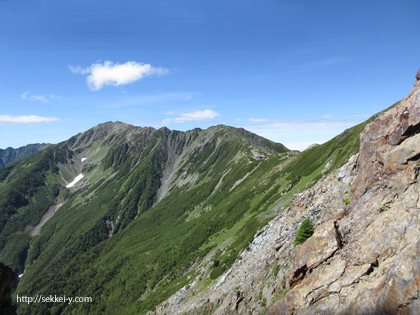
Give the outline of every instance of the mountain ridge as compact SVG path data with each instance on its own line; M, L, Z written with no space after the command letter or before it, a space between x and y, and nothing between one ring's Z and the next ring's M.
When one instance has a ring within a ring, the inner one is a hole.
M169 211L168 205L173 203L162 198L156 204L158 189L161 185L164 171L172 169L172 174L177 174L174 181L169 180L169 195L173 200L180 192L194 196L208 196L220 182L218 169L231 165L232 179L223 183L217 190L230 188L249 169L265 161L257 161L251 151L256 150L267 155L287 154L287 149L282 145L272 143L255 135L253 140L243 141L234 128L219 126L205 130L194 129L188 132L169 131L166 127L160 129L131 127L120 123L106 123L75 136L56 146L54 156L58 161L58 172L65 181L62 185L68 184L81 170L85 177L62 194L60 198L67 199L54 215L43 227L40 234L33 239L26 263L26 270L20 286L25 284L27 279L34 276L37 272L30 274L31 264L36 264L40 256L35 252L35 248L46 242L41 240L55 224L62 224L59 218L71 209L75 209L72 204L78 207L88 207L96 199L103 186L104 192L100 198L107 198L112 205L105 216L100 215L95 227L91 230L94 234L88 239L82 237L77 243L87 250L108 239L118 241L125 233L138 233L129 228L130 223L136 221L141 224L136 218L141 217L146 221L152 218L151 207L161 207L152 214L160 217L160 211ZM191 205L186 213L181 207L179 214L183 219L171 229L177 229L178 224L194 227L193 221L205 215L206 211L200 213L195 205ZM226 224L234 224L237 217L243 215L235 210L231 220L218 219L220 227L215 226L211 229L219 229ZM167 152L169 147L171 151L181 157L179 163L174 163ZM82 225L93 218L93 211L89 217L84 216L84 221L76 220ZM238 160L252 162L247 168L240 167L244 162L238 164ZM105 193L108 187L113 187L114 194ZM217 194L213 194L213 200L219 204ZM63 252L71 251L74 255L78 255L75 248ZM252 135L240 130L239 135ZM256 147L251 144L263 143L261 147ZM224 179L228 179L230 175L225 174ZM47 255L48 250L44 250L42 254ZM223 213L223 208L219 208L218 212ZM86 159L81 164L77 165L82 159ZM199 238L201 243L206 238ZM61 228L59 234L65 231ZM100 143L107 144L101 147ZM88 182L94 179L93 184ZM77 202L80 193L81 199ZM198 249L197 243L194 250Z
M9 148L4 149L0 149L0 168L5 166L8 164L15 162L20 161L32 154L36 152L40 151L48 147L51 144L39 143L35 144L30 144L17 148L7 147Z

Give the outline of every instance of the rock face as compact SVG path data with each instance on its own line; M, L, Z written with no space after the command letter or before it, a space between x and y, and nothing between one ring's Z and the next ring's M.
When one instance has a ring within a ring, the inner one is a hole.
M289 276L289 284L292 288L285 297L272 306L267 314L420 314L419 292L420 284L420 211L418 173L420 162L420 81L416 81L413 89L407 97L367 126L361 136L361 144L356 177L351 186L351 202L341 215L339 210L334 218L334 208L326 210L331 213L330 217L323 213L321 224L317 227L313 236L304 244L297 248L295 261Z
M16 314L16 307L12 305L12 300L10 294L10 287L15 279L16 275L13 270L6 266L0 262L0 314L7 315L11 315Z

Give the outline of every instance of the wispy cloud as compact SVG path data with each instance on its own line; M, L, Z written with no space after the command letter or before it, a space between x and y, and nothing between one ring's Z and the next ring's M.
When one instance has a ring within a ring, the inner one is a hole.
M327 59L319 60L303 64L299 66L296 72L305 72L310 70L313 68L323 67L333 65L345 63L351 60L347 57L332 57Z
M51 122L60 120L59 118L53 117L44 117L35 115L19 116L4 115L0 115L0 122L18 123L27 124L36 123Z
M328 114L323 114L325 115L320 115L321 118L326 119L332 118L332 115Z
M252 122L266 122L270 120L266 118L265 118L249 118L249 121Z
M163 93L147 95L126 96L120 99L111 101L110 103L103 106L105 108L117 108L139 106L151 105L172 104L170 105L179 104L185 104L186 101L189 101L201 93L195 92L184 92L180 91L180 92L167 93Z
M353 114L352 117L357 118L370 118L373 114L368 113L364 113L362 114Z
M35 101L39 101L48 103L48 102L47 98L43 95L34 95L32 94L28 91L27 91L22 94L22 99L24 100Z
M270 123L253 126L253 128L266 129L275 129L279 130L280 129L284 130L301 129L324 129L345 127L349 127L354 125L354 120L320 121L306 121L297 119L292 121L276 122Z
M51 98L49 99L56 100L61 100L62 96L61 98L61 95L57 95L53 93L51 93L49 97Z
M118 86L132 83L141 79L144 77L155 75L159 76L167 74L169 70L165 68L157 68L153 67L149 64L145 64L132 61L127 62L123 64L115 63L106 60L103 64L97 63L90 66L84 69L79 66L69 66L70 71L77 74L88 75L87 79L87 83L90 89L94 91L100 90L103 86L108 85Z
M331 139L346 129L351 127L361 122L361 119L350 116L342 118L328 117L331 115L321 115L324 117L312 117L276 119L272 119L266 122L255 122L240 126L250 131L254 132L273 141L276 141L282 143L290 149L302 150L306 148L311 144L316 143L320 144Z
M181 123L195 121L200 121L209 120L214 118L221 115L213 110L207 109L202 111L197 111L186 113L181 113L177 114L178 116L179 117L170 118L163 120L162 123L163 125L167 125L175 123ZM168 112L165 114L172 115L176 115L176 114L172 112Z

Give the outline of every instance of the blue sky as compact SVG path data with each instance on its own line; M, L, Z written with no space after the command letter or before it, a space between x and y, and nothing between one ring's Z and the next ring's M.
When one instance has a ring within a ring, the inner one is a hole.
M0 0L0 148L15 147L38 142L57 143L105 121L120 121L140 126L167 127L171 129L184 130L221 124L244 128L294 149L302 150L312 143L321 143L408 95L420 64L420 40L418 21L420 1L292 1L270 0L155 1L27 0Z

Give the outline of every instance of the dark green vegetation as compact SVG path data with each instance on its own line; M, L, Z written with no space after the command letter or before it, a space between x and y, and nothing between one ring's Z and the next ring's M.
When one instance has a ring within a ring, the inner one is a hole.
M311 220L308 218L304 220L303 220L298 230L293 243L295 247L296 246L304 243L309 237L313 235L314 231L314 225Z
M48 144L31 144L15 149L10 147L5 149L0 149L0 168L4 166L13 162L17 162L20 161L34 153L42 150L48 147L50 145Z
M36 225L49 207L55 203L55 200L59 193L59 186L57 182L51 181L47 183L47 176L53 174L58 174L59 168L54 164L53 157L55 151L52 147L37 153L31 156L28 162L22 162L18 164L12 164L0 169L0 247L0 260L16 270L18 272L22 274L30 239L28 233L24 231L26 227Z
M11 289L12 284L16 276L12 269L0 262L0 314L5 315L12 315L16 314L16 304L14 306L10 295Z
M138 128L120 123L105 123L34 155L22 161L0 169L1 225L0 261L6 262L20 273L26 268L16 293L20 295L41 295L91 296L94 303L60 303L19 304L18 313L23 314L67 313L82 314L143 314L157 305L198 276L198 271L194 268L206 255L212 255L213 266L202 280L203 285L215 279L231 266L242 250L247 248L257 231L288 204L293 194L311 185L324 174L345 163L358 149L359 133L363 130L364 124L358 125L326 143L309 149L298 155L290 152L283 145L274 143L244 130L220 125L204 130L196 129L186 132L171 131L167 129ZM63 204L34 237L31 232L51 205ZM81 173L85 177L71 189L64 187ZM259 161L255 155L267 155L268 159Z

